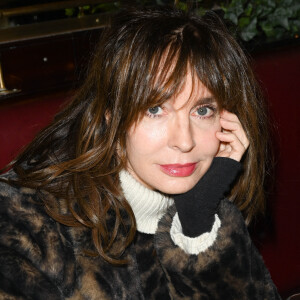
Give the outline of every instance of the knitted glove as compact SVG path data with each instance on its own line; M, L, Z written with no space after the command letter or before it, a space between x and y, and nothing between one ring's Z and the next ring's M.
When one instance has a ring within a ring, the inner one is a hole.
M183 234L189 237L195 237L200 235L205 232L209 232L212 228L214 222L216 210L220 200L224 198L225 193L230 190L230 185L235 179L242 168L241 164L233 159L221 157L215 157L209 169L195 186L188 192L181 194L172 195L174 199L175 204L181 224L183 232Z

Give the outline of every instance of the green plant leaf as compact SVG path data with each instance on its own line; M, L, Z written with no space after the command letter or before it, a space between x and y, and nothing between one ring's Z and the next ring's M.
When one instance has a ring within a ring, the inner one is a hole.
M177 4L177 8L178 8L184 11L187 11L187 3L185 3L181 1L180 0Z
M293 13L291 9L282 7L278 7L274 12L274 15L286 17L288 17L292 16Z
M233 22L236 26L238 23L238 16L237 18L236 14L229 12L228 12L224 15L225 19L231 20L229 21Z
M237 5L233 7L232 8L232 12L236 14L237 17L241 15L244 11L244 7L242 2L240 1L238 1Z
M291 17L298 18L296 17L300 18L300 3L296 3L296 4L291 5L288 7L292 14L291 13Z
M93 6L91 12L92 14L100 12L102 12L115 11L119 6L119 2L114 2L112 3L104 3L98 4Z
M250 16L253 10L253 5L250 3L249 3L244 12L244 13L248 18Z
M258 33L257 26L257 18L254 18L241 32L241 36L244 41L249 41L255 37Z
M283 38L286 34L285 35L286 31L285 32L284 28L276 28L275 31L275 37L274 35L275 40L279 40Z
M276 26L280 26L284 28L288 31L290 29L289 25L288 16L288 11L285 9L281 7L275 10L274 13L269 16L268 17L268 21L273 24L274 28Z
M197 8L197 14L201 16L203 16L206 12L207 10L202 7L198 7L200 8Z
M243 17L239 19L238 22L238 26L241 28L243 28L249 25L250 21L250 18L248 17Z
M270 41L299 35L300 29L300 0L232 0L228 2L224 1L221 6L225 13L224 17L238 26L241 38L245 41L249 41L254 38L260 35L265 35L268 41Z
M73 8L66 8L65 11L65 15L70 17L74 15L75 11L75 9Z
M272 14L273 9L272 7L262 6L264 5L259 5L256 10L256 16L260 17L261 18L268 16L271 12Z
M224 9L225 13L224 18L229 20L233 22L236 26L238 23L238 17L243 14L244 10L244 6L246 2L245 0L232 0L225 10Z
M260 24L263 31L267 37L273 37L275 35L273 26L272 25L272 24L266 21L264 22L263 22Z
M291 21L291 29L293 34L298 33L299 35L300 31L300 20L295 20Z
M262 1L270 7L275 8L276 6L276 2L278 1L274 0L264 0L266 1Z
M288 7L293 4L294 0L281 0L280 2L282 7Z

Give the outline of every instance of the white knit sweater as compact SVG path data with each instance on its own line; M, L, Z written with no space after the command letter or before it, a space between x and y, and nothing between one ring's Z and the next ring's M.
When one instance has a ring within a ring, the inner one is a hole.
M174 200L160 193L147 188L138 182L126 171L123 169L120 173L120 180L124 195L126 199L129 203L135 215L137 226L137 230L140 232L150 234L155 234L160 219L174 202ZM213 244L217 236L218 229L221 225L220 219L215 214L215 221L212 230L209 232L204 233L197 237L193 238L188 237L183 234L178 214L176 213L173 220L170 232L171 237L174 243L184 250L187 254L198 254L204 251Z

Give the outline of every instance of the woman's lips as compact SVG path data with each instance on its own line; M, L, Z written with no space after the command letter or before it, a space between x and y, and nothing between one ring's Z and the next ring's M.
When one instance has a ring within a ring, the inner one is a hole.
M161 170L168 175L176 177L183 177L191 175L194 171L196 167L196 163L188 163L186 164L174 164L160 165Z

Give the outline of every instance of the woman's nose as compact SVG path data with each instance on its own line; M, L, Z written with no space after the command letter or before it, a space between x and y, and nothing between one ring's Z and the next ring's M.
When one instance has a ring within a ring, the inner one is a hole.
M169 125L168 132L168 146L174 149L178 149L182 152L188 152L192 150L195 146L195 140L194 142L193 132L189 119L185 119L181 118L181 119L177 117L172 120Z

